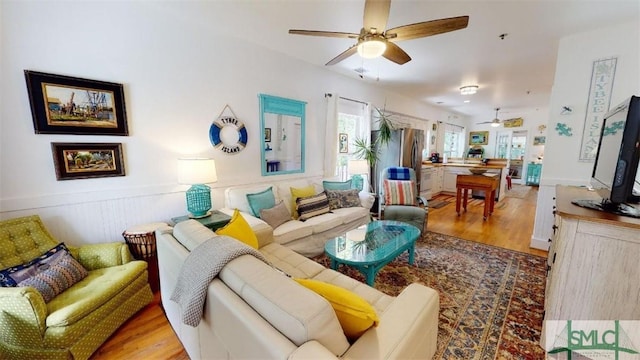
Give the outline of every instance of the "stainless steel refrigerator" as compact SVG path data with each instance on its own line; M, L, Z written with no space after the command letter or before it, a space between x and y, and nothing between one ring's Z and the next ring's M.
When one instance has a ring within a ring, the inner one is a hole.
M420 190L420 183L422 159L422 151L424 147L424 130L406 128L392 131L390 142L380 147L378 153L379 159L371 172L372 175L370 181L375 194L379 194L380 178L381 171L386 167L395 166L409 167L415 169L418 190L418 194ZM379 133L378 129L371 132L371 138L372 144L376 144Z

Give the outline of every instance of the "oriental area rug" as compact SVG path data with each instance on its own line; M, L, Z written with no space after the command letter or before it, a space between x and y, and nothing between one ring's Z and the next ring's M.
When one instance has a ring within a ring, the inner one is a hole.
M427 231L416 244L414 265L409 265L406 252L379 271L375 281L375 288L395 297L410 283L417 282L437 290L440 296L439 326L436 359L544 359L544 351L539 345L543 316L546 273L546 258L495 247ZM353 268L342 266L337 270L364 283L364 276ZM330 262L324 254L313 259L328 267Z

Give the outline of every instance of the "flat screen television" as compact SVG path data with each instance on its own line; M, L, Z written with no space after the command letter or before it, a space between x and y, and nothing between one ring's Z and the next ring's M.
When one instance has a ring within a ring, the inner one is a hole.
M600 138L590 183L600 196L602 200L573 200L574 204L592 209L614 213L620 215L640 218L640 210L628 204L637 204L640 199L640 175L638 171L640 160L640 97L632 96L605 114L600 133Z

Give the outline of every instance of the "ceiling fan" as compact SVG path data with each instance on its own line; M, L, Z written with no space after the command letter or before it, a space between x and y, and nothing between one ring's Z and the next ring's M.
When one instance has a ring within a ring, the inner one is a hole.
M440 19L396 27L385 31L389 14L391 0L365 0L364 13L364 25L359 34L353 33L306 30L299 30L293 29L289 30L289 34L357 39L357 43L329 61L326 65L333 65L353 55L357 52L364 58L374 58L380 56L401 65L411 60L410 56L394 42L407 40L435 35L466 28L468 24L469 16L464 16Z
M484 122L478 123L476 124L491 124L492 127L499 127L501 124L501 120L498 119L498 113L500 109L501 108L495 108L496 112L496 114L495 118L491 121Z

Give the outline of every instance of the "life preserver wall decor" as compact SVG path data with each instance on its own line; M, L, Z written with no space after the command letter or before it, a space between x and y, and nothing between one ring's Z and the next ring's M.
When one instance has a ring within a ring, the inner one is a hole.
M246 128L240 119L239 121L229 106L225 104L225 107L221 113L211 125L209 133L210 140L214 148L220 149L223 152L229 154L234 154L238 153L245 148L248 140L248 136ZM222 115L228 109L231 115Z

